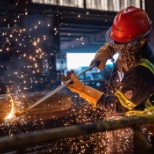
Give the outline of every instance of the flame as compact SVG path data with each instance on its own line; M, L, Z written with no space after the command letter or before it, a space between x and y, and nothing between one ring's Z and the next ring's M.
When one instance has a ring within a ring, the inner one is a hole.
M10 98L12 103L11 104L11 108L12 106L10 113L4 118L5 120L10 119L14 117L14 101L10 95L9 96Z

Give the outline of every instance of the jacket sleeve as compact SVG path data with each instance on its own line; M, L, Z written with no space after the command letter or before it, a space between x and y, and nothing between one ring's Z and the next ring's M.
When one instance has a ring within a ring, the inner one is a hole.
M154 93L154 75L148 68L138 65L140 66L137 66L126 73L122 81L122 87L112 95L103 95L97 104L98 107L102 107L105 110L111 112L109 111L121 112L125 112L129 110L139 109L143 108L143 107L146 101L150 96L150 95Z
M108 95L104 94L100 100L98 101L97 106L98 108L102 108L103 110L107 112L111 112L122 113L128 111L128 109L127 109L121 105L117 97L113 95Z

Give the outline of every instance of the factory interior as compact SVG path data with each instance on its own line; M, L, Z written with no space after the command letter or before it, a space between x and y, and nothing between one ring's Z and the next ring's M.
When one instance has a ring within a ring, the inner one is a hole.
M23 0L1 0L0 3L0 94L0 153L11 154L43 154L47 153L56 154L120 154L147 153L154 153L154 145L150 146L149 141L154 144L154 134L153 127L154 119L153 115L142 117L135 117L131 120L124 117L116 116L108 114L107 116L101 108L97 109L83 99L76 93L71 92L61 81L61 76L72 70L79 75L78 78L85 84L102 91L105 93L107 89L109 79L114 66L112 60L108 60L103 70L100 70L95 67L89 70L90 63L93 59L97 50L106 43L105 36L107 30L111 27L117 12L128 6L134 6L145 10L153 23L154 21L154 2L151 0ZM154 28L152 28L148 39L154 54ZM15 113L23 113L15 117Z

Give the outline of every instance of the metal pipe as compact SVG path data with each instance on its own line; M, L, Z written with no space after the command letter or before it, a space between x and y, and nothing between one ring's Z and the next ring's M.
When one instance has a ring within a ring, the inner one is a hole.
M143 116L140 116L136 117L126 118L118 120L108 121L101 121L90 124L86 124L80 125L70 126L57 128L39 131L35 132L31 132L27 134L21 134L15 135L10 138L11 137L0 138L0 150L6 150L10 149L15 150L28 147L30 146L34 146L38 144L45 143L59 139L63 139L64 138L81 136L85 135L99 132L103 132L107 130L115 130L129 127L133 127L137 125L147 124L152 123L154 123L154 115L147 115Z

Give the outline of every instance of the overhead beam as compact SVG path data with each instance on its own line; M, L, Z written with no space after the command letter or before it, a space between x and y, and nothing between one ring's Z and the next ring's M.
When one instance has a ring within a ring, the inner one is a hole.
M100 42L100 45L104 43L102 42L105 42L105 35L106 31L103 31L96 34L90 34L80 39L71 41L70 42L66 42L61 44L61 50L65 50L72 47L72 46L75 47L85 45L96 44L96 42Z

